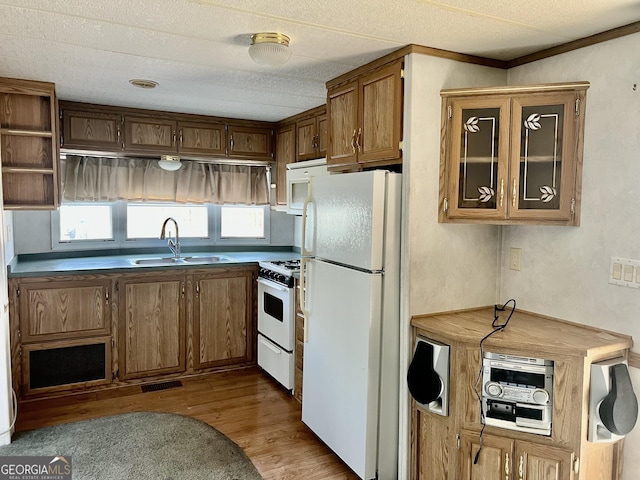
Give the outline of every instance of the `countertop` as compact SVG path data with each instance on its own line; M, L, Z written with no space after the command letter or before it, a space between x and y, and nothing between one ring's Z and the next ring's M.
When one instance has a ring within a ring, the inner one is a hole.
M224 266L254 264L260 261L293 259L300 258L299 253L292 251L284 251L256 250L254 251L203 251L183 253L182 257L206 257L217 256L222 259L216 262L206 263L190 263L184 262L165 264L155 264L137 265L134 260L146 259L167 258L173 257L170 252L160 253L132 253L124 255L109 255L103 254L95 256L69 256L65 258L47 258L43 255L27 259L14 259L8 267L8 277L19 277L42 276L61 274L80 274L163 270L181 268L206 268L218 266Z

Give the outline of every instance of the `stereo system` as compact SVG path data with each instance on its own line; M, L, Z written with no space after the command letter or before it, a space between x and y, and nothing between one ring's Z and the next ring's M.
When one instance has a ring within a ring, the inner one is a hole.
M509 429L549 436L551 435L553 403L553 380L554 366L553 361L548 360L486 352L483 357L482 388L482 407L485 424Z

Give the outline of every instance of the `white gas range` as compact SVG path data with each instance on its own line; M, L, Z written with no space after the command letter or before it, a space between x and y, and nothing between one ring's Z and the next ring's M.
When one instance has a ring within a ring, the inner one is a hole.
M258 295L258 365L287 389L292 391L294 379L294 345L295 309L294 274L300 271L300 260L282 260L259 262Z

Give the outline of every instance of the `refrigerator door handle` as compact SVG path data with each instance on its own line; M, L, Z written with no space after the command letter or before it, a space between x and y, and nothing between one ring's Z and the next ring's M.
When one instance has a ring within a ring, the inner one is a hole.
M307 217L308 207L310 203L312 203L312 180L310 177L307 190L307 196L303 204L302 215L302 237L301 256L313 256L312 251L306 249L307 242L306 233Z
M306 295L306 269L309 259L305 257L302 257L300 267L300 293L299 297L300 309L303 314L303 323L304 343L308 343L308 324L309 312L307 308Z

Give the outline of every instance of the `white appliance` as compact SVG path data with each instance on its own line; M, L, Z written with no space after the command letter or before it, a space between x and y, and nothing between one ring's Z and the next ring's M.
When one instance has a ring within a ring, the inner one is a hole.
M325 158L287 164L286 178L287 186L287 214L302 215L303 206L308 194L308 187L310 179L315 176L319 176L328 175Z
M279 261L259 262L258 295L258 365L288 390L292 390L294 385L294 354L295 306L294 281L293 274L299 271L300 261L296 259Z
M305 318L305 336L302 419L361 479L396 480L398 473L399 322L399 295L401 192L401 175L378 170L374 171L314 177L310 185L310 195L303 212L303 257L301 267L302 307Z
M9 317L8 286L7 272L5 256L4 221L2 206L2 183L0 180L0 445L10 444L16 415L17 401L12 389Z

